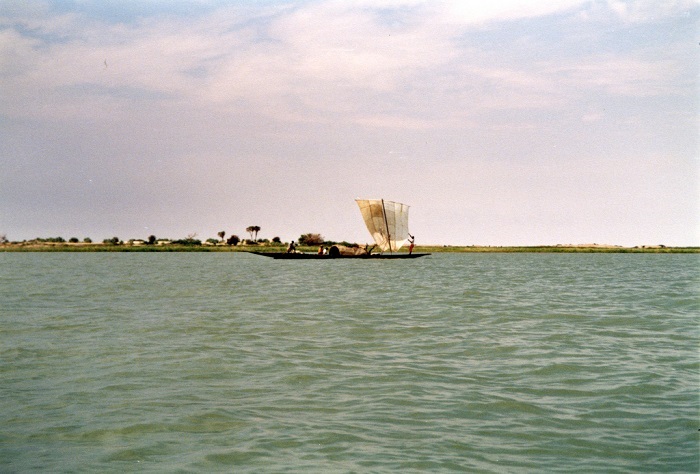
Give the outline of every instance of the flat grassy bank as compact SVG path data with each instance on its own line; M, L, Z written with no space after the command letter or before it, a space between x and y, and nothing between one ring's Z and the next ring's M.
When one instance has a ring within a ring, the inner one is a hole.
M415 252L421 252L438 253L442 252L465 253L700 253L700 247L630 247L608 246L439 246L417 246Z
M144 245L92 243L10 243L0 245L0 252L253 252L257 251L276 252L284 252L287 247L283 245L182 245L178 244L156 245ZM416 246L413 252L420 253L700 253L700 247L666 247L662 246L632 247L582 245L580 246ZM296 248L303 252L317 252L317 247L301 247Z

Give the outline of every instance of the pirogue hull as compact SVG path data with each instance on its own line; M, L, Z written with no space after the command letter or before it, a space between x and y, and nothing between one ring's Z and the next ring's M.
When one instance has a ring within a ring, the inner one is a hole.
M417 258L429 255L429 253L407 253L385 254L359 255L339 255L335 256L306 253L293 253L271 252L249 252L258 255L277 259L300 260L307 260L311 259L316 260L356 259L364 259L368 260L383 259L406 259Z

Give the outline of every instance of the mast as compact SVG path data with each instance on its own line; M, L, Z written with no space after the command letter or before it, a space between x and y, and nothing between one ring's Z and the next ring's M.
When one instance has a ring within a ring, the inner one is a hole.
M389 229L384 201L382 198L381 203L382 201L382 207L385 224L385 226L387 234L387 240L389 247L389 249L390 253L394 253L391 247L391 235Z

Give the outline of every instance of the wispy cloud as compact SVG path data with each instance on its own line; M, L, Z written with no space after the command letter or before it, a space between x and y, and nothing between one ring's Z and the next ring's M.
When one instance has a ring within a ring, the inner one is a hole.
M585 174L585 161L602 154L668 153L662 142L649 138L663 129L679 158L689 154L696 141L688 138L697 90L695 28L700 9L693 1L635 2L566 0L562 2L513 0L486 2L397 0L393 1L318 1L245 3L203 2L173 6L166 2L76 2L72 3L4 2L0 10L0 114L16 137L44 127L52 130L52 153L69 158L76 148L109 171L130 177L112 182L147 190L156 170L145 165L139 174L129 170L138 156L150 163L159 160L171 182L192 192L195 181L208 191L225 188L229 207L241 201L241 193L232 191L219 167L232 174L246 164L246 192L268 181L300 196L323 186L364 189L371 184L383 192L419 188L407 177L370 180L366 174L341 184L332 178L347 173L334 161L351 160L364 166L398 148L428 164L421 174L435 180L433 194L440 197L463 194L457 182L439 186L438 163L473 163L475 158L507 161L515 158L536 167L545 154L579 165L572 173ZM330 162L322 184L298 171L289 171L305 190L292 189L290 175L278 174L274 161L280 157L302 168ZM97 137L112 139L109 158L97 147L75 145L87 128ZM623 133L605 126L612 122L632 124ZM17 139L16 157L32 146ZM523 183L517 199L530 192ZM21 128L23 123L33 123L34 129ZM108 161L131 164L118 167Z
M492 3L470 2L427 4L420 2L396 2L386 5L313 2L292 8L269 8L252 16L235 8L222 9L191 22L179 17L155 17L131 24L111 24L75 13L35 18L30 13L14 22L23 28L6 28L2 33L4 82L7 89L26 98L26 89L52 89L90 82L103 88L159 91L164 96L227 106L244 100L255 106L259 113L295 115L303 107L304 115L342 110L365 117L368 108L377 110L378 118L387 115L381 107L411 96L416 84L422 84L420 94L441 94L499 88L505 100L494 100L492 105L504 102L517 107L530 101L543 102L531 94L562 77L582 88L600 88L609 93L644 96L661 93L670 86L676 66L672 60L647 61L630 58L593 56L568 66L538 67L537 63L508 68L490 63L490 52L456 41L467 29L486 22L502 22L570 11L584 2L537 2L513 1ZM526 92L520 104L512 99L517 90ZM505 59L516 53L505 50L500 52ZM110 67L106 72L102 66L106 58ZM401 7L388 16L387 9ZM612 1L613 11L622 8Z

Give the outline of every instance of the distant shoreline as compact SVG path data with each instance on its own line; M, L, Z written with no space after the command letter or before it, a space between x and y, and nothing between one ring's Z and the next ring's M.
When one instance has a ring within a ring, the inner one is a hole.
M274 245L186 245L178 244L156 245L133 244L77 243L53 243L17 242L0 244L0 252L228 252L285 251L286 246ZM437 246L416 246L414 251L418 253L572 253L700 253L700 247L667 247L662 245L629 247L595 244L578 244L576 245L529 246L455 246L451 245ZM303 252L315 252L318 247L306 247L302 246L297 249Z

